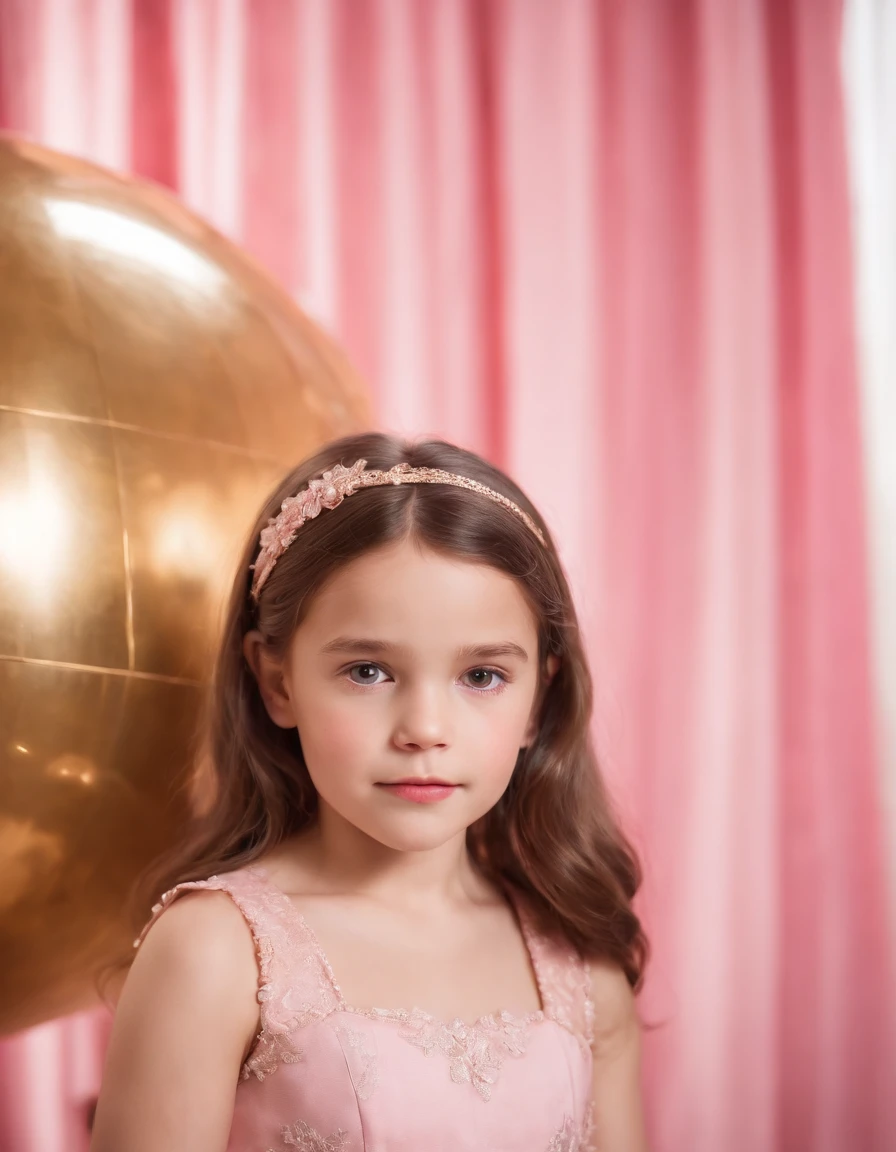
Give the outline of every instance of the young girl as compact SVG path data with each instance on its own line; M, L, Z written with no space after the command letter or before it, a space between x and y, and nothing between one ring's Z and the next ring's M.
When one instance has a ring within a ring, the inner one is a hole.
M290 475L262 511L237 575L217 664L207 734L208 789L189 841L156 877L161 898L141 933L117 1006L91 1152L460 1152L645 1152L639 1081L639 1025L634 1005L648 946L630 903L639 883L639 867L610 810L589 739L591 683L567 583L543 520L516 485L482 458L440 441L411 443L376 433L333 441Z

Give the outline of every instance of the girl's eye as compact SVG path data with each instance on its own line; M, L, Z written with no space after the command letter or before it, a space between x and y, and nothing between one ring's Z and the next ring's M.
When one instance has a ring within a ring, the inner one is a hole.
M348 673L351 678L353 673L359 670L364 674L358 679L351 679L351 682L359 685L368 685L381 683L375 679L376 673L383 670L378 665L367 662L354 665L348 669Z
M490 692L496 692L501 691L507 682L507 678L501 673L494 669L486 668L478 668L470 671L467 675L474 679L473 686L480 690ZM484 682L474 678L483 676L489 678ZM500 684L494 683L496 677L500 680Z

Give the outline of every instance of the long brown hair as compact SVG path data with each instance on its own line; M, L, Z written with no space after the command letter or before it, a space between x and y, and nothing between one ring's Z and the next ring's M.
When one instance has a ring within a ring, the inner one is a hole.
M615 960L637 991L641 986L649 945L631 903L642 879L637 855L621 831L599 771L590 735L592 684L569 587L547 527L524 493L501 471L475 454L440 440L409 441L374 432L334 440L298 466L268 499L251 531L230 597L194 770L193 814L183 842L158 860L137 880L131 901L135 929L141 927L160 893L180 883L244 867L315 821L317 795L304 761L297 731L279 728L270 720L243 651L243 636L256 627L274 651L284 651L317 591L342 566L373 549L410 538L433 551L492 566L517 580L537 620L540 669L552 653L560 665L540 698L536 739L520 752L508 787L496 806L467 830L468 852L486 877L522 890L545 930L563 934L585 957ZM362 457L369 468L387 469L403 461L467 476L509 497L532 517L548 541L544 547L520 518L477 493L446 485L392 485L359 490L333 511L326 511L303 526L300 541L281 556L255 605L248 593L261 530L283 501L336 462L349 466Z

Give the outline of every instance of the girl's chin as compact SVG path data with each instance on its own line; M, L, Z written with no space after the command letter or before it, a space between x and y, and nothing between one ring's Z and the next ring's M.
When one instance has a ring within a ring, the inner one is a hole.
M425 821L428 826L421 826L424 822L418 818L413 820L413 814L410 820L406 816L400 821L391 821L387 824L375 822L367 822L358 829L385 847L397 852L418 852L435 850L454 840L465 837L467 825L441 819Z

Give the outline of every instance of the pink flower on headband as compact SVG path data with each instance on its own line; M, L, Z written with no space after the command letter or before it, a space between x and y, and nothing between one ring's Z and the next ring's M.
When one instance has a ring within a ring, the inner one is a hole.
M339 463L330 470L323 472L322 477L311 480L306 488L295 496L284 500L279 514L270 520L259 536L260 549L258 558L253 567L255 571L255 592L259 591L277 560L293 541L300 527L308 520L318 516L322 508L331 509L337 507L349 493L355 490L356 484L366 464L366 460L360 459L347 469Z

